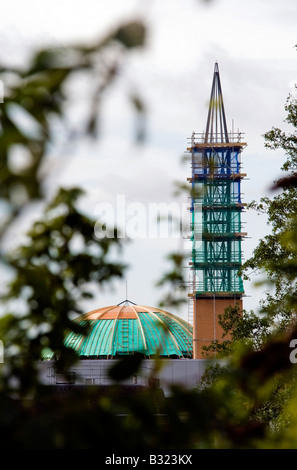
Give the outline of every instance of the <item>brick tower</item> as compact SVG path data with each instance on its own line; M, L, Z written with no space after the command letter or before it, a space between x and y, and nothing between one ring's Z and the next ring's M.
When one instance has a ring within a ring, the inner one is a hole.
M241 173L241 153L246 144L242 140L242 134L238 131L228 132L227 127L219 71L218 64L215 63L206 128L204 133L192 133L190 148L186 149L192 154L192 176L188 179L192 186L191 196L192 260L190 264L192 271L190 299L193 310L193 358L198 359L202 357L202 345L208 345L214 340L220 341L222 337L222 331L218 321L218 315L223 312L228 306L238 304L242 309L242 297L244 293L242 278L238 275L242 260L241 241L246 234L242 232L241 213L244 206L241 200L241 180L246 175Z

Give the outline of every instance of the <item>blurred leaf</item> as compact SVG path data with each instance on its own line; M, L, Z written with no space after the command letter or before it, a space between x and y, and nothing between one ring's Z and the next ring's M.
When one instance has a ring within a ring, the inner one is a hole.
M136 374L137 374L141 366L142 362L145 357L142 353L135 353L130 356L125 356L116 361L116 362L109 370L109 376L114 380L119 382L123 381Z
M120 42L128 48L132 48L136 47L143 46L145 41L145 35L146 31L144 25L137 21L133 22L133 21L124 25L120 26L118 30L114 34L114 38Z

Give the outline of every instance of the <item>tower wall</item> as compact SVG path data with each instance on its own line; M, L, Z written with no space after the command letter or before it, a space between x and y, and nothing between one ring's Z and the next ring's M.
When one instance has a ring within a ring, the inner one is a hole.
M213 340L217 340L218 341L231 339L229 334L223 338L223 331L220 325L219 326L218 316L223 313L225 309L230 306L234 307L237 303L242 311L242 298L218 298L215 296L209 298L202 298L194 299L194 313L193 336L194 339L193 344L193 359L202 359L206 357L203 353L203 346L209 346Z

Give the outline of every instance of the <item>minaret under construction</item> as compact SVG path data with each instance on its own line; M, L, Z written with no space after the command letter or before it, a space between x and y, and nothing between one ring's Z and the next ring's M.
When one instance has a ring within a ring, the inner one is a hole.
M241 199L241 181L246 175L241 172L241 153L246 144L242 140L242 134L238 131L228 131L226 121L218 64L215 65L205 132L199 133L193 132L188 150L192 156L192 176L188 179L192 184L191 199L192 259L190 265L192 271L190 291L190 300L193 310L193 359L202 358L202 346L222 339L222 330L218 322L218 315L231 305L239 304L240 310L242 309L243 283L239 273L242 261L241 240L246 234L242 232L241 214L244 206Z

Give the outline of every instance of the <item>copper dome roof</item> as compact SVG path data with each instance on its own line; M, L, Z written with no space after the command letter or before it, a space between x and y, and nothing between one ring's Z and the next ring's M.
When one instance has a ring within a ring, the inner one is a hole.
M175 358L192 357L192 327L185 321L177 316L158 308L133 304L132 302L125 301L120 304L96 309L82 315L75 320L81 324L88 326L88 334L85 336L71 332L65 337L65 345L74 349L78 354L80 358L110 358L125 355L131 355L136 352L142 353L148 358L157 355L161 357ZM52 359L53 353L48 350L44 355L44 359Z

